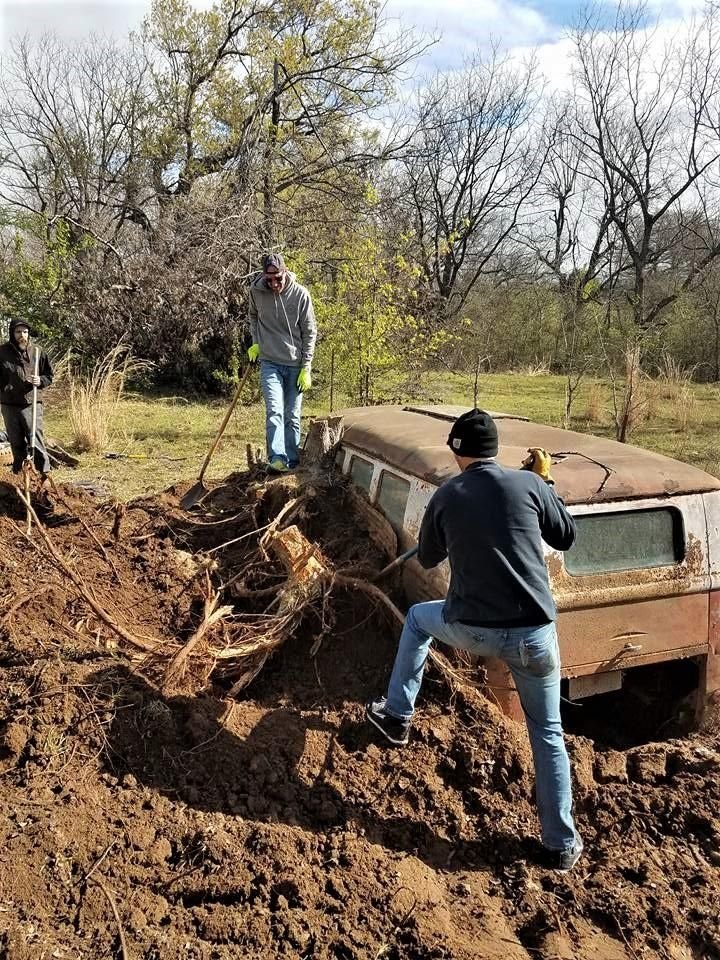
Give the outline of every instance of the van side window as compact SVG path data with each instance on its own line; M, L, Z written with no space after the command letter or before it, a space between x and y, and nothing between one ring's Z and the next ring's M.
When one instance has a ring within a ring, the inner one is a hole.
M684 529L681 513L673 508L654 509L576 516L577 538L572 548L564 555L566 570L573 575L578 575L655 567L677 564L684 559Z
M376 503L383 512L395 530L402 529L410 488L410 482L387 471L382 470L378 493L376 499Z
M358 456L353 456L351 460L350 471L350 475L353 483L358 487L368 493L369 493L372 478L374 469L374 464L370 461Z

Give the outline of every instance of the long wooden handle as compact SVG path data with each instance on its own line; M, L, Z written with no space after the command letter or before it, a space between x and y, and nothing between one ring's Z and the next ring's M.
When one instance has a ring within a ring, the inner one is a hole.
M400 555L373 577L373 581L377 581L404 563L418 552L418 546L416 545Z
M37 385L33 384L32 416L31 425L31 437L30 448L31 456L34 452L36 439L37 413L37 396L38 390ZM35 344L34 363L34 378L37 378L39 367L39 348Z
M246 381L253 366L248 365L241 379L235 394L218 430L203 464L198 477L198 482L202 481L205 472L228 423L231 416L237 404Z

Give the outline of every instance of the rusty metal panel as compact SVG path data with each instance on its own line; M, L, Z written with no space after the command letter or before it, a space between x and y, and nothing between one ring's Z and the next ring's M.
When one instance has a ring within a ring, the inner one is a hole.
M437 487L422 480L416 479L411 486L411 490L406 510L404 528L413 539L417 540L423 517L428 504Z
M553 593L559 611L580 607L593 607L672 595L708 591L710 584L705 508L702 495L693 495L664 500L642 500L574 506L571 512L575 516L620 512L636 509L640 510L667 505L679 510L682 515L685 532L685 556L681 563L632 570L600 571L595 574L572 575L567 572L562 554L546 547L546 561Z
M710 594L709 613L709 641L707 655L702 661L698 701L698 719L702 720L710 728L717 729L720 724L720 591L715 590Z
M706 517L707 535L707 548L710 583L711 589L715 590L720 589L720 492L708 492L703 495L703 503Z
M499 417L497 422L500 445L498 461L507 467L519 467L529 447L542 446L553 455L553 472L559 494L570 504L669 496L720 489L720 481L699 469L664 456L611 440L508 417ZM447 444L448 420L429 413L406 410L399 406L376 406L368 408L353 408L343 411L346 442L366 454L431 484L438 485L458 472Z
M709 563L705 511L702 495L688 495L665 500L652 499L588 505L577 505L571 511L574 516L623 512L634 509L650 509L665 505L678 509L682 515L685 535L685 555L682 563L622 571L605 572L573 576L567 572L562 554L546 547L546 558L553 594L560 611L582 607L595 607L666 596L708 591L710 586Z
M558 616L558 631L564 675L571 676L600 671L615 670L644 663L704 652L708 649L707 627L709 612L709 598L706 592L630 603L621 603L587 609L566 610Z

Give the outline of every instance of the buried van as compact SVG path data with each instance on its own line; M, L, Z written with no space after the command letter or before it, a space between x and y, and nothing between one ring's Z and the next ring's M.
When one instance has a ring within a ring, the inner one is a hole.
M531 422L522 416L492 412L499 434L498 461L506 467L519 467L529 447L543 447L552 455L554 484L577 524L577 542L566 554L545 546L545 558L558 611L558 633L567 699L576 701L637 686L638 677L645 681L644 699L682 700L697 723L720 707L720 480L699 469L662 455L611 440ZM385 516L397 534L399 551L414 546L425 509L435 490L458 471L446 441L451 424L465 409L452 406L377 406L343 410L343 436L335 463ZM447 563L426 571L412 558L403 566L403 587L410 603L445 597L450 572ZM507 669L496 661L485 663L489 690L507 714L518 716L521 710Z

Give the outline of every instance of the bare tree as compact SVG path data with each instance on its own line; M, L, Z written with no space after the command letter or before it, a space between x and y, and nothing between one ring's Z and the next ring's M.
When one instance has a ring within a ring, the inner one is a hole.
M540 97L539 80L534 62L516 67L495 52L486 60L476 59L461 73L440 75L420 95L417 110L417 131L404 165L422 266L445 312L459 310L481 277L498 273L501 255L517 231L520 217L542 169L542 158L532 121Z
M605 198L611 226L617 233L625 256L618 262L617 288L625 293L633 324L633 341L624 353L640 366L647 335L665 322L667 308L684 292L693 287L720 253L720 235L716 231L718 194L716 178L720 149L716 106L720 90L720 62L716 45L718 10L709 6L704 17L671 39L646 26L643 10L620 7L614 30L603 31L595 18L585 21L575 34L577 115L574 126L587 176L593 179ZM696 253L681 271L670 271L670 252L690 236ZM629 416L620 415L617 436L624 441L629 429ZM632 386L639 372L628 367L627 383Z
M0 199L17 209L40 214L51 224L64 216L81 230L99 220L106 239L115 238L125 222L133 221L148 229L147 198L143 193L143 132L147 122L147 104L143 96L144 72L128 51L112 44L95 40L74 50L62 47L56 39L46 35L35 47L26 39L19 42L5 66L0 84Z
M720 92L720 59L716 48L717 10L711 6L702 21L663 45L658 31L645 28L640 12L620 10L615 30L605 34L596 23L588 22L575 34L577 97L580 102L575 128L588 175L593 178L606 198L611 222L621 237L627 254L621 269L628 279L625 286L636 328L640 333L662 322L664 311L682 292L693 286L720 252L720 236L717 232L717 165L720 158L720 141L716 106ZM704 246L682 274L674 277L669 291L651 283L653 275L665 273L669 251L687 235L695 234L698 217L704 222Z
M558 353L566 380L564 422L566 427L570 427L573 403L586 373L598 357L595 329L599 306L614 276L611 269L615 236L607 198L585 174L581 146L573 135L574 107L572 98L550 102L544 125L546 145L545 160L533 198L531 215L526 216L520 241L534 253L532 270L537 282L548 284L555 290L560 312Z

